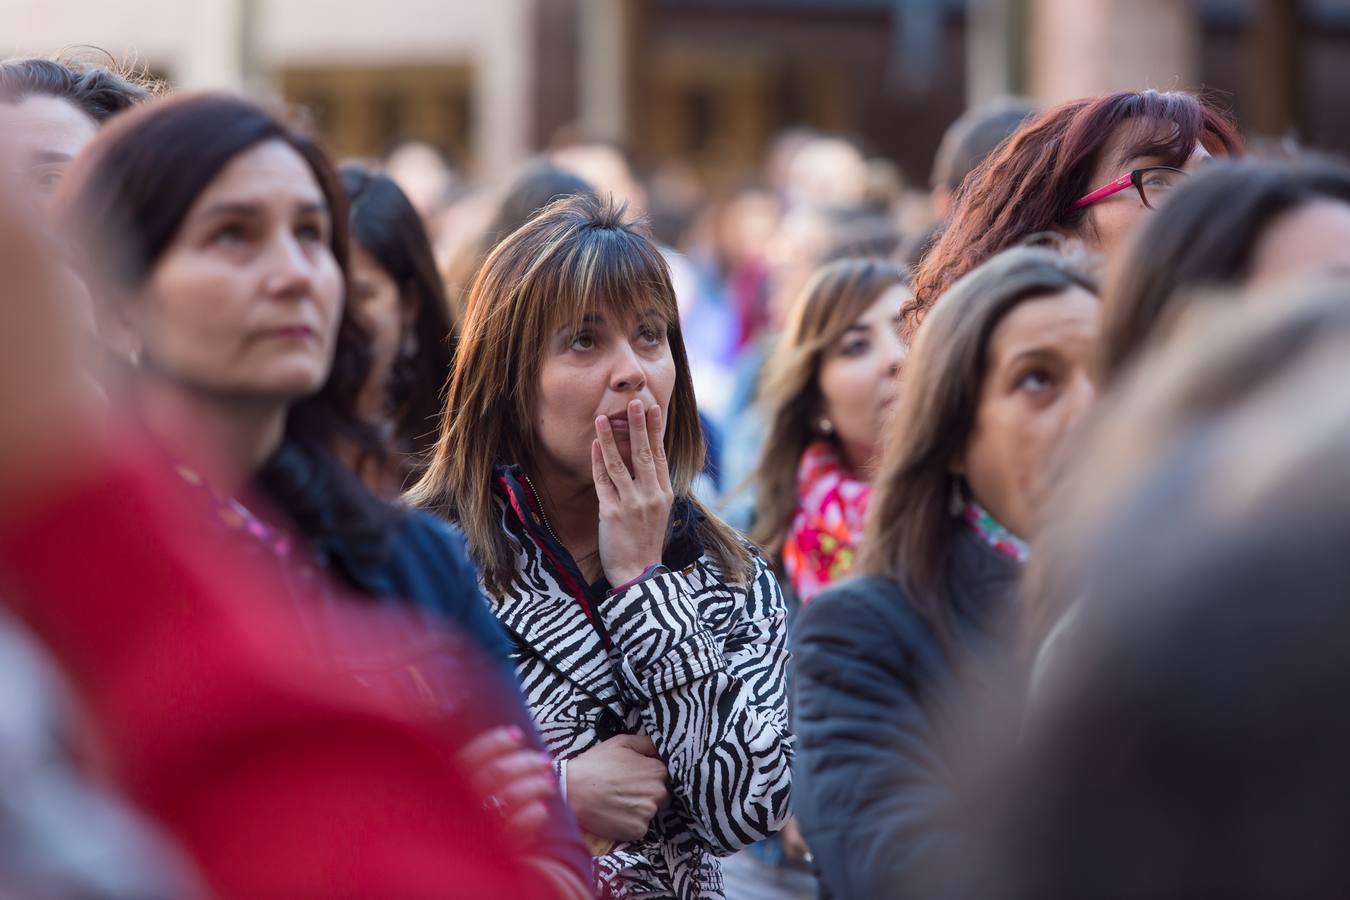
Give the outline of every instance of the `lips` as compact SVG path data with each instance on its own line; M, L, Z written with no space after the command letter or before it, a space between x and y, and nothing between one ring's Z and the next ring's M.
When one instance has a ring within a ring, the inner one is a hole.
M615 432L629 433L630 427L626 412L625 414L613 415L607 417L611 424L612 430Z
M307 325L301 324L296 324L281 327L274 329L271 333L277 337L293 339L304 339L312 337L317 333L315 329Z

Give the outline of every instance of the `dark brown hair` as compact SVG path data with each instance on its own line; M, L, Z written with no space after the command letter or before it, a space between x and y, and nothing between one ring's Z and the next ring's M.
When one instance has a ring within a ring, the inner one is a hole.
M15 103L34 95L52 97L68 101L100 125L116 114L128 110L155 95L159 87L129 68L117 66L109 57L108 65L96 65L62 57L51 59L36 57L23 57L0 61L0 101Z
M350 206L351 237L398 286L400 306L415 313L405 327L416 340L413 352L396 360L389 379L386 402L395 428L389 452L410 457L406 462L414 471L434 444L442 408L441 397L451 369L457 329L423 221L404 192L388 176L363 165L350 162L341 166L340 179Z
M1246 279L1256 245L1271 223L1279 216L1320 199L1350 203L1350 168L1329 160L1307 157L1285 162L1249 161L1215 163L1186 181L1170 196L1166 214L1150 218L1112 268L1105 287L1097 369L1100 384L1111 385L1151 338L1170 323L1180 307L1202 293Z
M490 588L506 591L518 575L511 542L502 528L494 494L494 467L511 464L532 465L539 457L533 426L544 346L560 327L580 322L600 308L661 316L677 373L664 436L675 497L693 505L699 515L698 538L729 579L748 580L752 571L749 551L736 532L701 506L692 496L692 481L703 465L705 448L668 265L642 226L626 217L624 208L582 195L555 202L497 245L483 265L471 290L464 330L449 383L440 437L427 471L407 496L412 503L433 509L460 524Z
M197 94L146 104L117 118L102 130L77 158L61 182L55 200L58 215L90 277L91 290L103 302L117 302L139 291L173 240L198 197L235 157L264 142L277 140L292 148L308 165L324 197L331 221L329 247L345 277L348 257L347 204L333 168L322 148L304 133L252 101L225 94ZM339 438L378 452L378 444L356 415L357 398L369 371L367 340L344 302L332 371L319 393L292 406L286 418L286 443L317 463L314 467L281 468L297 454L280 452L259 475L259 483L308 535L339 532L369 544L382 533L389 519L388 512L353 479L342 478L331 455Z
M920 264L915 277L915 302L911 308L910 325L915 328L943 292L956 280L994 254L1045 231L1076 232L1088 217L1088 209L1071 209L1073 202L1096 186L1087 184L1105 147L1125 125L1135 129L1122 157L1156 156L1166 165L1180 166L1191 156L1198 141L1213 155L1239 154L1241 141L1229 116L1191 93L1148 91L1115 94L1065 103L1026 123L964 180L956 198L950 224Z
M763 453L754 477L756 503L751 537L777 564L797 503L797 468L810 441L822 439L813 426L822 413L823 401L818 375L826 354L842 335L891 288L909 284L906 274L895 264L884 260L849 258L827 264L814 274L789 312L787 326L767 369L760 397L768 427Z
M887 577L899 583L926 618L940 629L944 618L940 584L959 525L949 509L954 482L950 465L965 449L975 422L993 332L1010 312L1024 302L1079 287L1095 294L1097 285L1077 261L1047 249L1025 247L1005 251L963 276L943 297L925 321L903 371L901 396L892 428L892 434L871 497L860 565L861 572Z

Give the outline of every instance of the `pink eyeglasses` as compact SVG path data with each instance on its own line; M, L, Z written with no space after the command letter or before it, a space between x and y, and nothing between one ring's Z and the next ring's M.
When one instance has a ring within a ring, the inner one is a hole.
M1167 193L1187 175L1183 169L1167 166L1152 166L1133 170L1126 174L1080 198L1070 208L1076 210L1113 195L1132 186L1136 188L1145 207L1155 210Z

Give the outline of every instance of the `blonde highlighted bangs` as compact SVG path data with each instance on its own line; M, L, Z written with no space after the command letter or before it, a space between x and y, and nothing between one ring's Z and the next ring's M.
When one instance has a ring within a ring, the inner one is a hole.
M668 265L642 225L628 218L625 207L579 195L552 203L498 245L485 261L473 285L453 371L448 382L440 437L427 471L406 497L411 503L432 509L460 524L490 587L504 591L515 576L513 553L499 523L492 495L495 466L521 463L528 468L537 456L532 426L543 354L559 330L580 327L589 317L605 313L657 318L665 324L677 377L668 413L665 441L675 495L696 505L690 488L703 462L705 448L686 354L679 326L678 309ZM747 576L752 571L747 549L733 530L699 507L705 517L700 539L729 577Z

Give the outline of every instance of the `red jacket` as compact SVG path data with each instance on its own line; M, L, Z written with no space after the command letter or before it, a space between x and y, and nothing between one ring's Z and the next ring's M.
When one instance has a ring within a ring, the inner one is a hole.
M113 775L124 791L167 828L192 856L214 889L227 897L552 897L550 882L517 861L498 823L483 810L443 749L445 736L382 695L359 698L296 648L292 623L274 601L285 592L260 573L202 543L205 533L177 513L173 479L129 463L115 465L43 499L38 508L8 510L0 534L0 569L6 580L5 597L47 643L70 675L100 736Z

